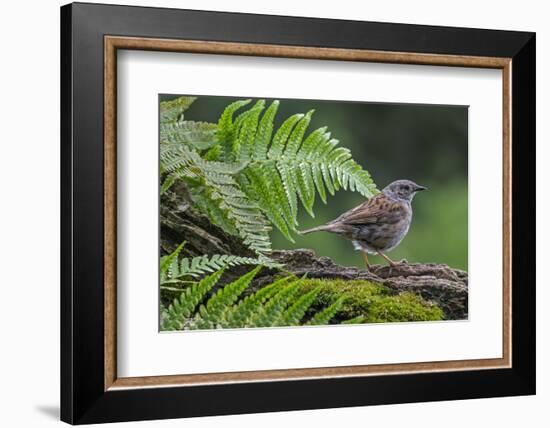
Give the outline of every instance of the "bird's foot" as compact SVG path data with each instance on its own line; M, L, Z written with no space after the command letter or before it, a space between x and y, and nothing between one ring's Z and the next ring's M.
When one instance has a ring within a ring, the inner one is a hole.
M392 267L395 267L396 265L396 263L386 255L380 251L378 251L378 254L386 260L388 264Z

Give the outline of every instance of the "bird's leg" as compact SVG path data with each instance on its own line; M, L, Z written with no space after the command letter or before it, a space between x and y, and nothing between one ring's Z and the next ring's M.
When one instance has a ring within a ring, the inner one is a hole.
M395 267L396 265L397 264L386 255L380 251L377 251L377 253L381 256L388 262L391 267Z
M362 255L366 265L368 271L369 269L370 271L370 265L368 259L368 255L365 251L361 251Z

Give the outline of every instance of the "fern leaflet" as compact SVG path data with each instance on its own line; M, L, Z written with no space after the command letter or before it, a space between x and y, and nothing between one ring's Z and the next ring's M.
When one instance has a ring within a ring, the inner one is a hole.
M170 101L162 101L160 104L160 122L162 123L175 122L183 120L183 114L191 105L196 99L196 97L179 97L175 99Z
M339 297L333 304L326 308L322 311L315 314L312 318L307 324L310 325L326 325L336 314L340 309L345 299L344 297Z
M300 325L300 322L309 308L314 302L320 290L319 287L304 294L299 298L284 312L280 318L276 323L277 325L288 326L293 326Z
M211 290L217 282L223 273L223 269L206 277L199 282L183 290L179 298L174 299L173 303L162 313L161 320L163 330L182 330L185 320L190 317L196 307L205 296L207 292Z
M287 276L276 281L262 288L253 294L248 296L247 296L236 305L228 308L222 321L222 326L232 328L242 327L249 324L249 320L253 313L269 299L279 292L282 287L294 278L291 276Z
M199 314L195 322L196 328L216 328L219 324L223 323L223 315L227 308L232 305L237 301L241 294L249 285L252 280L262 267L259 266L239 278L233 282L218 290L208 301L206 305L201 305L199 309Z
M179 261L179 255L185 245L185 241L177 247L173 252L160 258L160 280L161 286L178 283L183 279L188 277L197 278L221 269L241 265L270 265L265 259L261 258L242 257L233 255L217 255L209 256L205 255L192 258L182 258Z

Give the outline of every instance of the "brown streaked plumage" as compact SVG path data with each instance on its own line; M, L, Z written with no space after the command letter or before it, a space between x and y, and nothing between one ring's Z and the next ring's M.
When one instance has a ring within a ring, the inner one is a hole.
M369 269L368 253L381 255L393 266L393 261L383 253L396 247L407 234L412 220L412 208L411 203L417 191L427 189L409 180L397 180L387 186L382 192L356 207L344 213L334 220L324 225L300 232L304 234L319 231L325 231L337 234L352 241L356 249L361 250L366 264Z

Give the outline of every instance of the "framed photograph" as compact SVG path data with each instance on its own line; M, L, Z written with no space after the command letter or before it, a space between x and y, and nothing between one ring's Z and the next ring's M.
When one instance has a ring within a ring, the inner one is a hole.
M61 8L61 163L62 167L61 420L75 424L535 394L535 39L533 33L75 3Z

